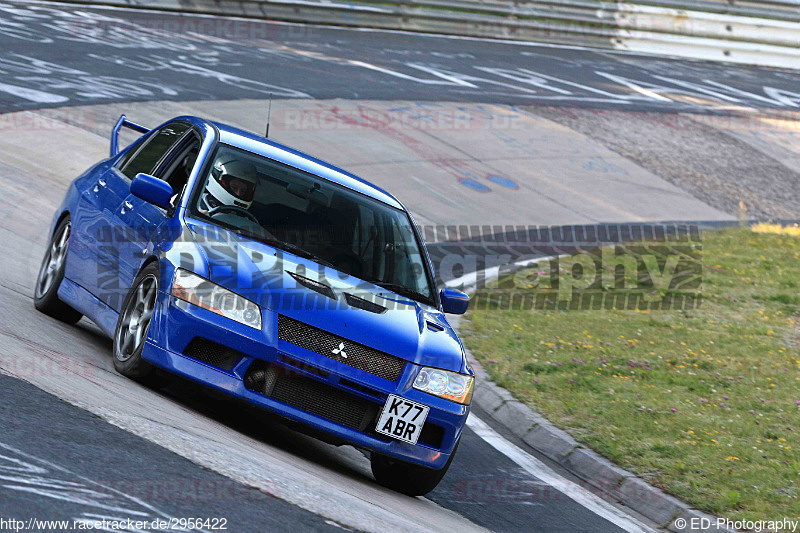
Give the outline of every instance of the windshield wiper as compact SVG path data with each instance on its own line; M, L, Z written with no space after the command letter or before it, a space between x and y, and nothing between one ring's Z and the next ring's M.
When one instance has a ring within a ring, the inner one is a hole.
M299 247L290 244L291 250L295 254L300 256L314 261L321 264L328 266L337 270L341 270L341 268L329 261L309 251Z
M291 243L241 228L234 228L233 231L238 235L256 240L274 247L279 248L304 258L309 259L341 271L341 269L329 261L311 252ZM377 280L367 280L371 283L416 301L430 305L434 305L433 299L425 295L398 283L389 282Z
M376 285L412 299L429 305L433 305L433 300L429 297L405 286L397 283L374 280L370 280L370 282Z
M268 245L279 248L304 258L313 260L319 263L324 264L333 268L337 268L333 263L314 254L298 246L288 242L239 228L237 228L233 231L238 235L253 239Z

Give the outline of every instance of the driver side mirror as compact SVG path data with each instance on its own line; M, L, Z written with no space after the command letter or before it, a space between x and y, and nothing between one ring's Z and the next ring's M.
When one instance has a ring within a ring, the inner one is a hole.
M464 292L449 288L445 288L440 291L440 297L444 313L455 314L464 314L467 310L469 303L469 296Z
M147 202L162 208L167 209L171 207L170 203L174 192L171 186L166 182L151 175L143 173L138 173L131 182L130 190L131 194Z

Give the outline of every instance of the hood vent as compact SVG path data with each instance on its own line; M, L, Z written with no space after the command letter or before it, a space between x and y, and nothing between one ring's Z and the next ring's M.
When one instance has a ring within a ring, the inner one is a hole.
M432 330L437 332L445 330L444 326L436 322L429 320L426 321L428 329Z
M346 302L349 306L361 309L372 313L381 314L387 311L387 308L365 299L356 296L349 293L344 294Z
M287 273L300 284L320 294L332 299L336 299L333 289L329 286L319 282L286 270Z

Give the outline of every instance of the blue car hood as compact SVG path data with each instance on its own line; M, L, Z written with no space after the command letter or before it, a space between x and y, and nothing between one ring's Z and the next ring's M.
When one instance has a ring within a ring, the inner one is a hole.
M195 265L195 271L206 276L212 281L257 303L261 307L417 364L464 373L467 366L462 344L442 313L437 309L400 296L393 292L317 263L217 227L192 222L187 224L206 265ZM376 313L347 305L344 296L346 292L385 307L387 311ZM329 286L334 292L335 300L322 295L297 281L290 272Z

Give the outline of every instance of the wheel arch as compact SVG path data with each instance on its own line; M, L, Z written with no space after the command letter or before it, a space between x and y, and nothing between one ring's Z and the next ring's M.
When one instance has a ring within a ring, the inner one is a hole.
M56 230L63 221L68 218L71 218L71 214L69 210L64 210L57 218L51 228L50 233L51 239L54 235Z
M137 275L148 266L153 263L155 262L160 264L160 261L157 255L153 254L151 254L147 257L146 257L142 263L140 268L138 273L137 271Z
M164 281L163 277L165 273L164 270L163 265L158 255L150 253L143 261L134 278L135 280L141 273L141 272L151 265L155 263L158 267L159 271L159 281Z
M132 278L132 284L131 289L135 282L146 268L153 264L157 265L159 271L158 280L160 285L164 280L164 273L163 263L157 255L152 253L145 257L142 261L139 267Z

